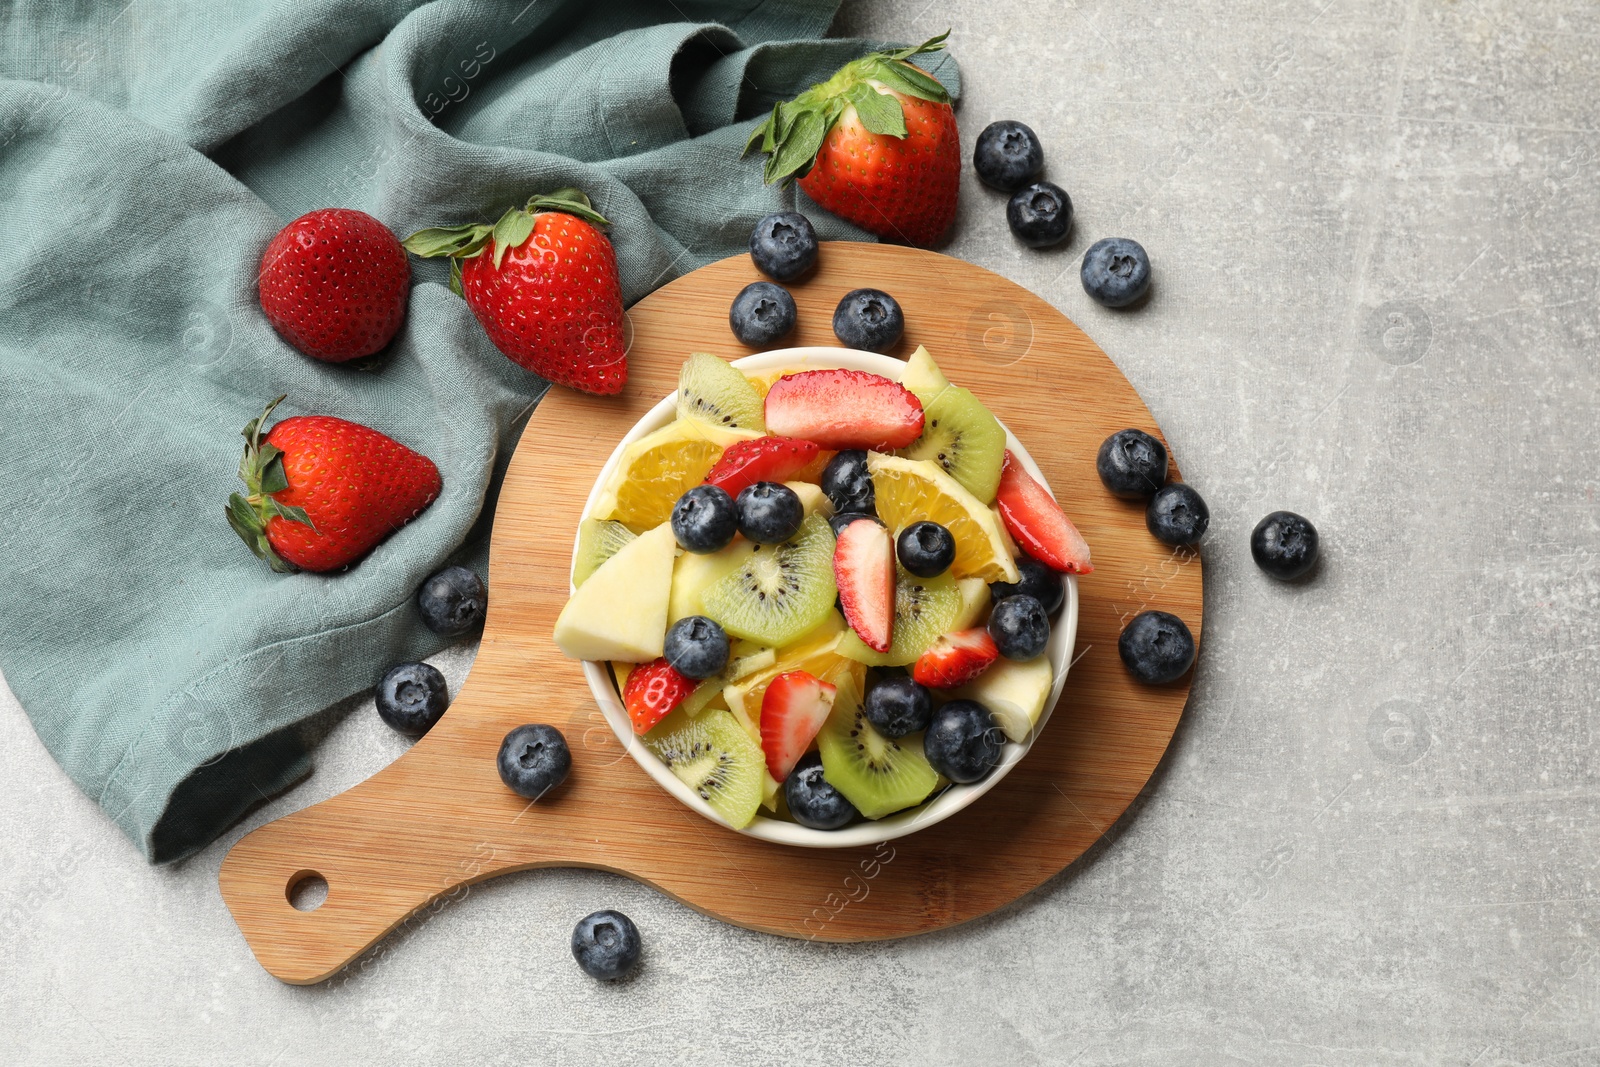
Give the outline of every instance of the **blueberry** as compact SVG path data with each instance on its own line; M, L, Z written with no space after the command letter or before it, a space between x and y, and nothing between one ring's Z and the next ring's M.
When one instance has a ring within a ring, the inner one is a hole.
M497 769L502 782L513 791L526 798L536 800L549 790L561 784L569 774L571 767L571 754L563 735L555 727L543 724L530 724L514 728L503 739L497 758Z
M730 308L729 321L733 333L740 342L751 347L760 347L769 345L791 332L796 322L796 306L790 292L771 282L757 281L746 286L735 298Z
M995 582L990 584L991 598L996 602L1017 595L1027 595L1037 600L1047 615L1053 615L1062 607L1065 597L1065 586L1061 575L1045 564L1027 555L1020 554L1015 561L1020 574L1018 583Z
M956 549L954 538L946 527L931 521L919 521L905 528L898 536L896 545L897 559L906 570L919 577L932 578L944 573L954 561Z
M1118 650L1125 667L1140 682L1153 685L1165 684L1180 678L1191 666L1195 657L1195 642L1189 629L1180 618L1165 612L1145 611L1134 617L1123 630L1118 640Z
M821 487L838 513L850 512L876 516L874 487L867 465L867 455L865 450L852 450L839 451L825 467L820 480Z
M1023 123L1011 120L1000 120L990 124L979 134L974 149L973 164L980 181L992 188L1006 192L1013 192L1034 181L1043 170L1044 158L1042 144L1033 130Z
M737 507L729 494L718 486L700 485L685 492L674 505L671 515L673 533L679 544L688 551L701 554L716 552L727 545L738 530Z
M923 740L925 758L933 768L954 783L965 784L980 781L990 773L999 761L1004 738L991 713L982 704L969 700L953 700L942 705L934 714Z
M791 815L800 825L819 830L832 830L840 828L856 818L859 811L836 788L826 781L820 757L816 752L804 754L784 782L785 798Z
M866 518L883 525L876 515L868 514L864 512L837 512L828 520L836 538L841 534L845 527L855 520Z
M1151 534L1164 543L1176 546L1186 546L1196 544L1207 530L1209 523L1209 510L1200 494L1186 483L1179 482L1166 485L1151 497L1146 509L1146 524Z
M486 612L487 598L485 584L475 572L463 566L449 566L430 576L418 590L417 603L424 624L432 631L444 636L460 636L481 625Z
M597 980L608 981L619 979L631 972L638 963L642 945L638 929L631 919L617 911L608 909L592 913L579 920L572 933L571 947L575 960L586 973Z
M876 352L881 352L893 346L900 338L904 329L904 317L899 305L891 296L879 290L863 288L848 292L837 306L832 322L834 332L839 341L848 347Z
M868 691L863 703L863 714L876 730L887 738L895 739L928 727L932 713L932 703L928 690L908 676L902 675L879 678Z
M450 699L445 677L433 665L417 662L392 666L380 679L374 693L378 714L387 724L398 732L414 737L421 737L438 721L448 707Z
M1097 242L1085 253L1081 270L1082 285L1089 296L1104 306L1118 308L1134 303L1144 295L1150 283L1151 268L1147 254L1140 244L1128 238L1108 238Z
M752 261L759 271L780 282L793 280L808 271L816 262L819 250L817 235L809 219L801 213L789 211L770 214L758 221L751 233L749 244Z
M787 541L796 534L804 518L804 507L797 494L782 483L765 481L756 483L742 490L736 501L738 531L749 540L758 544L779 544Z
M1099 477L1108 490L1117 496L1129 499L1147 498L1167 482L1168 455L1166 448L1158 439L1141 430L1130 428L1114 433L1106 438L1099 449L1096 464Z
M1001 655L1008 659L1020 661L1033 659L1044 651L1050 635L1050 627L1047 614L1041 602L1030 595L1018 594L1001 600L993 606L987 626L988 632L995 642Z
M671 666L687 678L701 680L716 674L726 666L729 656L729 637L718 623L704 616L694 615L681 619L670 627L665 636L664 655Z
M1319 536L1312 522L1297 514L1285 511L1275 511L1261 520L1251 534L1251 552L1259 567L1274 578L1292 580L1305 574L1314 566L1319 554Z
M1071 227L1073 211L1070 198L1065 191L1053 183L1041 181L1020 190L1011 197L1007 206L1007 221L1013 233L1026 245L1036 248L1052 246L1064 240Z

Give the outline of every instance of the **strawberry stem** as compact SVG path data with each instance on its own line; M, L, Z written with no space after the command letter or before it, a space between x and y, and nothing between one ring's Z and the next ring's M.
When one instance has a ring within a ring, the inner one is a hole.
M281 449L262 440L265 424L279 404L286 399L286 393L268 403L262 413L247 424L242 432L246 442L238 474L246 487L247 493L234 492L229 497L226 514L229 524L256 556L266 561L274 572L291 573L296 569L273 549L267 536L268 523L275 517L316 528L303 508L280 503L273 495L289 488L283 465Z
M608 220L595 211L589 198L577 187L565 187L550 193L533 195L522 208L511 207L492 225L477 223L422 229L408 236L402 243L408 251L422 258L448 257L456 261L472 258L480 254L492 239L494 243L494 265L498 268L506 251L521 246L534 231L536 214L547 211L557 211L573 215L597 226L609 225ZM452 267L451 289L460 294L459 267Z

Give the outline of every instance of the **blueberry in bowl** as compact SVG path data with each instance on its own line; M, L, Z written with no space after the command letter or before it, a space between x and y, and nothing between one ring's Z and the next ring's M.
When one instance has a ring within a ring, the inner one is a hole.
M1065 599L1065 588L1061 574L1035 559L1020 553L1016 561L1020 576L1018 582L1012 583L1001 581L990 583L991 599L996 602L1018 594L1031 596L1040 603L1047 615L1053 615L1061 609Z
M854 805L826 780L822 760L816 752L805 754L784 782L785 801L792 816L803 826L819 830L836 830L855 820L859 814Z

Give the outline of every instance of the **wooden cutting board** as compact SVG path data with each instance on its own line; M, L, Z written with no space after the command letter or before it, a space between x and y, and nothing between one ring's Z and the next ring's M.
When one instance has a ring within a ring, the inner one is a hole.
M720 827L677 803L636 765L606 726L576 663L561 657L549 634L567 595L571 547L580 510L599 469L618 440L649 407L675 389L679 364L694 350L735 358L750 353L728 332L727 311L734 294L759 276L745 255L710 265L661 288L631 309L630 379L622 397L595 398L556 388L534 411L505 479L493 528L489 575L490 609L476 663L443 720L397 762L347 792L257 829L235 844L220 870L221 893L262 967L286 983L313 983L327 978L422 906L459 886L507 872L540 867L595 867L635 878L708 915L774 935L845 942L906 936L965 922L1015 900L1073 863L1125 811L1163 757L1187 699L1189 679L1156 689L1132 683L1115 652L1121 624L1146 606L1176 613L1200 636L1203 572L1198 556L1161 545L1145 531L1142 506L1110 497L1095 477L1095 453L1107 434L1128 426L1158 430L1134 389L1095 344L1048 303L994 273L932 252L856 243L828 243L814 277L791 287L800 311L794 345L832 345L831 312L847 290L867 286L883 289L901 301L908 326L898 356L925 343L951 379L972 389L1023 440L1091 546L1096 570L1082 579L1077 656L1059 705L1027 757L987 797L932 829L872 848L807 850L761 842ZM562 728L574 752L574 770L563 789L531 806L499 783L494 757L507 730L530 721ZM290 889L314 874L329 884L321 907L301 912L289 904Z

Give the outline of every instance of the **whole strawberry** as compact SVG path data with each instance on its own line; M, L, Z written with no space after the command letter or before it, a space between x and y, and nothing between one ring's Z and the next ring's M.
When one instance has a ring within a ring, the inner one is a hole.
M935 245L955 218L961 163L958 129L948 93L936 79L907 61L911 56L943 49L946 33L915 47L869 54L842 67L836 74L790 101L776 105L770 118L755 130L745 149L769 153L764 179L771 184L799 174L799 186L823 208L881 237L923 247Z
M423 510L438 496L442 481L434 462L370 428L331 416L299 416L281 420L263 437L263 426L284 397L280 396L243 429L246 444L239 471L248 491L229 496L227 521L252 550L276 571L334 571L353 563Z
M580 190L565 189L530 199L525 207L509 209L493 226L478 224L422 230L405 239L405 248L422 257L451 256L453 289L464 297L493 344L513 362L553 382L596 395L620 393L627 377L622 296L615 255L609 239L596 227L607 224Z
M269 243L261 261L257 291L262 309L277 332L300 352L325 362L341 362L370 355L386 346L404 321L410 276L409 262L397 237L377 219L359 210L332 208L310 212L287 225Z

